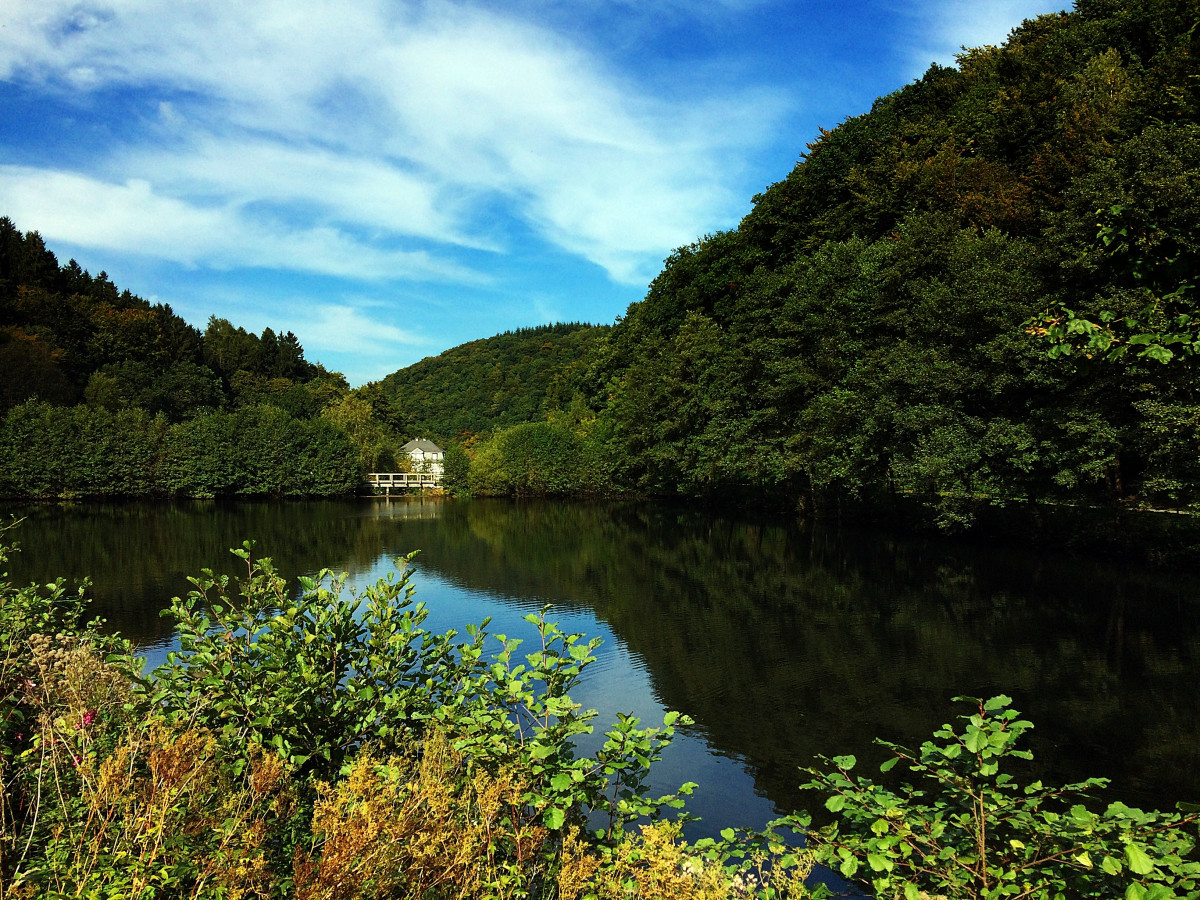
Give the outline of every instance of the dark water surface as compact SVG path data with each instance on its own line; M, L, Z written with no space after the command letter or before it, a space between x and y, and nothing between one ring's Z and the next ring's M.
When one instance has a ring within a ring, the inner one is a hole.
M660 766L655 787L665 791L688 779L701 783L692 807L712 831L728 825L759 826L777 812L821 803L798 792L798 768L818 755L855 754L866 763L882 761L874 736L915 746L956 713L951 696L1007 693L1034 724L1034 775L1051 782L1110 776L1111 799L1164 808L1200 796L1200 579L1187 575L998 547L963 546L873 532L646 504L530 504L428 500L224 505L216 503L46 506L0 510L27 516L14 535L23 548L9 567L15 582L91 576L96 610L159 661L171 642L170 628L158 613L201 567L238 571L228 549L249 538L289 576L333 567L362 584L387 572L394 558L417 548L417 597L431 608L430 627L442 630L493 617L490 631L531 638L523 616L549 603L562 626L606 641L575 699L601 710L604 725L620 710L658 722L665 708L681 710L696 721Z

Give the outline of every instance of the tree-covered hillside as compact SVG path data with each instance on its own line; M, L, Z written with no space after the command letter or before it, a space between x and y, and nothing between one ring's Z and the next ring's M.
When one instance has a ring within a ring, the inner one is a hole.
M1026 21L1003 46L965 51L954 69L934 65L920 80L876 101L871 111L820 135L787 177L761 194L739 226L680 249L608 338L590 371L589 395L618 485L655 493L752 492L821 507L848 498L885 503L897 495L926 497L947 524L969 517L966 500L1023 498L1200 505L1200 407L1192 351L1200 248L1200 7L1192 0L1079 0L1073 12ZM1059 352L1074 344L1084 351L1053 359L1041 332L1069 319L1115 323L1114 337L1134 350L1115 362L1090 360L1086 340L1059 330Z
M23 233L4 216L0 220L0 404L0 412L31 399L63 406L80 402L112 411L136 407L178 422L206 411L264 404L276 406L300 418L316 415L334 392L347 387L343 378L307 361L299 342L291 331L280 334L267 327L259 336L214 316L203 333L183 320L166 304L151 304L126 290L120 291L103 272L94 277L72 260L62 266L36 232Z
M73 260L62 266L36 232L22 233L9 218L0 218L0 497L121 496L299 496L341 494L356 490L366 470L402 442L372 416L369 404L352 395L344 378L307 361L297 337L267 328L259 336L213 316L203 332L185 322L167 305L150 303L116 287L103 272L93 277Z
M580 323L560 323L552 325L520 329L460 345L387 376L380 384L381 394L399 411L396 426L402 431L447 440L541 419L547 410L570 403L586 363L597 343L611 328Z

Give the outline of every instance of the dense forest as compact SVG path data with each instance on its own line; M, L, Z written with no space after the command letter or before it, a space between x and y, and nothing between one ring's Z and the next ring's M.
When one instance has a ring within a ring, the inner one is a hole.
M86 404L111 410L136 407L177 422L207 411L268 403L301 418L315 415L338 388L346 390L345 379L305 360L300 342L290 331L279 335L269 327L258 336L213 316L203 332L181 319L167 304L153 304L116 287L103 272L94 277L72 260L63 267L36 232L22 233L11 220L0 217L0 367L6 375L0 383L0 412L33 398L59 405Z
M307 361L296 335L267 328L259 336L214 315L203 331L185 322L167 305L150 303L116 287L103 272L94 277L72 260L63 266L35 231L22 233L9 218L0 218L0 456L0 496L288 496L341 494L357 489L366 470L405 470L407 461L397 450L408 437L427 436L451 444L451 469L479 434L530 422L537 431L546 412L570 407L593 355L593 346L611 328L574 323L522 329L466 344L352 391L342 375ZM555 479L564 491L579 491L577 473L559 470Z
M441 440L452 440L542 419L546 412L570 403L597 342L612 329L608 326L597 326L580 323L559 323L552 325L520 329L457 346L385 377L379 385L383 397L401 412L397 425L403 432L426 434Z
M167 305L150 303L116 287L103 272L93 277L73 260L62 266L35 231L22 233L9 218L0 218L0 455L0 496L297 496L343 494L358 488L364 471L383 463L394 468L394 451L403 441L359 392L351 391L344 377L308 361L296 336L266 328L259 336L213 316L203 332L183 320Z
M967 50L954 68L933 65L925 75L817 138L787 177L764 191L737 227L676 250L646 294L596 347L567 426L605 467L605 483L649 494L760 496L819 510L853 501L879 508L905 498L920 498L943 526L965 524L979 504L1020 500L1189 507L1200 505L1200 400L1196 393L1196 275L1200 267L1200 9L1180 0L1079 0L1073 12L1027 20L1002 46Z

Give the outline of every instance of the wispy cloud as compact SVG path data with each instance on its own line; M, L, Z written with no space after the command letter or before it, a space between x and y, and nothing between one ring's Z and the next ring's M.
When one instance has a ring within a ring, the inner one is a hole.
M423 346L428 344L428 339L392 324L371 317L353 306L334 304L319 304L307 308L298 320L297 327L306 339L306 345L321 350L352 352L368 356L394 355L395 345Z
M268 216L254 217L232 205L203 206L158 193L149 182L134 178L120 185L77 174L15 166L0 166L0 204L16 222L34 222L42 233L73 245L155 257L189 266L274 268L353 278L482 281L484 277L424 251L391 250L370 245L333 227L286 224Z
M645 282L669 250L729 221L744 199L730 189L729 151L760 139L772 107L760 93L753 114L733 96L694 99L686 105L650 98L583 48L543 28L489 10L455 4L271 0L214 6L165 0L16 0L3 14L0 77L71 96L104 89L132 90L154 114L141 123L123 123L122 139L91 171L71 173L9 167L0 181L0 201L14 217L37 201L43 208L26 219L54 238L163 256L197 265L266 265L369 278L470 278L469 266L451 262L460 248L503 252L513 228L532 229L546 241L592 261L622 283ZM64 191L77 191L87 204L70 223Z

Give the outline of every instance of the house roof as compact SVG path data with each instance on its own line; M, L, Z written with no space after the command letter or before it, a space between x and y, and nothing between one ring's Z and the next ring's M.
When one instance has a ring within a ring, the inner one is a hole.
M421 438L411 440L401 447L401 452L406 453L410 453L415 450L418 450L429 453L443 453L443 449L428 439Z

